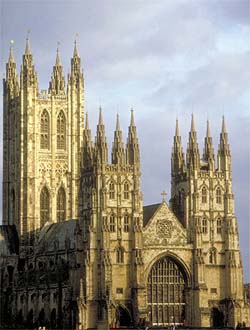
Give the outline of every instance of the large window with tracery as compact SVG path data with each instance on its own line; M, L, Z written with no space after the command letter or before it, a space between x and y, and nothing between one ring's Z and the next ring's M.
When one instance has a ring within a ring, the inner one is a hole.
M58 190L57 197L57 222L60 222L65 220L66 216L66 196L65 191L63 187L62 187Z
M64 150L66 149L66 119L64 114L63 111L60 111L57 118L57 149Z
M50 221L50 195L48 189L45 187L44 187L41 192L40 197L40 224L41 228L47 221Z
M40 148L43 149L49 149L50 147L50 126L49 115L47 111L45 110L44 109L41 116L40 127Z
M153 325L183 325L185 318L185 308L186 304L185 295L185 289L187 284L185 274L179 265L170 257L166 256L155 263L152 268L149 274L147 284L147 298L149 314L149 318Z

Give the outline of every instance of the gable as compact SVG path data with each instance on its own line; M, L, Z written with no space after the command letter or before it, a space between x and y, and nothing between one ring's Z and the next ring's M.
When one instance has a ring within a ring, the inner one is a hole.
M143 230L143 234L144 246L173 245L178 246L187 245L187 235L186 230L179 221L174 214L169 208L165 202L161 203L163 204L158 204L158 208L156 205L148 206L146 208L151 211L153 210L155 212L151 212L151 217L145 221L144 219L145 226Z

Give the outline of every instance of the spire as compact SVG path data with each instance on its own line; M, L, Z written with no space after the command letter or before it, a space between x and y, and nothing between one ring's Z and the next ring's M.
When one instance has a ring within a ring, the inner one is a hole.
M133 126L135 126L134 117L134 111L135 110L131 109L131 117L130 124L131 128Z
M175 137L180 136L179 129L178 119L176 119L176 126L175 133Z
M187 166L191 169L199 169L200 165L200 161L199 150L197 140L197 134L195 130L194 117L192 113L191 122L191 129L189 133L189 139L187 151Z
M13 52L13 48L11 44L9 52L9 56L8 63L14 63L15 62Z
M222 127L220 137L220 143L218 149L218 169L221 170L227 170L231 171L231 158L230 149L228 141L228 135L226 131L226 127L224 115L223 114L222 121Z
M119 114L117 114L116 127L116 131L120 131L120 127Z
M77 45L77 40L78 34L75 35L74 46L73 57L79 57Z
M117 113L116 125L116 129L114 135L114 140L112 150L112 163L115 164L123 164L124 162L124 149L122 139L122 133L120 129L119 115Z
M89 129L88 114L86 111L85 127L83 131L83 141L82 160L82 164L84 168L89 168L87 167L91 166L93 158L93 147L91 135L91 130Z
M134 165L138 170L140 167L140 160L139 143L138 141L136 129L134 117L134 111L135 110L131 109L131 113L130 124L128 130L128 134L126 146L126 163L130 165Z
M192 112L191 121L191 132L195 132L195 127L194 120L194 116Z
M214 170L215 161L214 160L214 152L213 148L212 139L210 131L210 124L208 119L207 121L207 127L205 141L204 145L203 158L204 163L203 164L204 167L210 170Z
M56 59L54 67L53 65L53 70L50 83L49 90L53 95L64 94L65 92L65 80L63 74L63 68L61 64L59 50L59 41L58 44L56 54Z
M225 118L223 114L222 121L222 134L225 134L226 132Z
M74 44L73 56L71 59L71 73L70 78L71 86L77 89L80 87L84 88L83 87L84 80L83 78L83 74L81 70L81 60L78 53L77 42L77 37L78 35L76 33Z
M26 40L25 52L23 56L23 63L21 69L20 80L20 84L21 88L26 87L35 87L38 91L38 83L37 74L34 67L33 62L33 57L30 50L29 31L28 32Z
M103 125L103 122L102 109L100 105L99 110L99 118L98 125Z
M98 163L99 162L103 164L103 163L107 163L108 159L108 151L105 132L105 127L103 121L102 110L100 106L99 111L99 118L97 127L97 131L95 143L95 150Z
M56 65L57 66L61 66L60 57L59 51L59 47L57 47L56 62L55 66Z
M26 55L31 55L30 47L29 34L26 39L25 56Z
M184 155L181 140L181 136L180 136L178 119L176 119L176 123L174 140L173 144L171 160L171 172L172 176L175 176L179 174L184 172L185 161L184 160Z
M16 64L14 58L12 45L13 41L11 41L11 44L10 48L8 61L6 65L6 79L7 87L11 95L13 96L18 94L19 88L18 78L16 70Z

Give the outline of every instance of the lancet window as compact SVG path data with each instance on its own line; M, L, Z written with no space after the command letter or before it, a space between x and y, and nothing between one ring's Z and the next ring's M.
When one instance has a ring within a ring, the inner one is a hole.
M129 184L126 182L125 181L124 188L124 199L129 199Z
M115 186L113 181L111 181L109 185L109 198L111 199L115 199Z
M221 204L222 202L222 193L221 188L217 188L216 191L216 202L217 204Z
M202 189L202 203L207 203L207 190L204 186Z
M47 221L50 221L50 195L48 189L45 187L44 187L41 192L40 197L40 224L41 228Z
M43 149L49 149L50 147L50 125L49 116L48 112L44 109L41 116L40 127L40 148Z
M57 197L57 222L60 222L66 219L66 196L65 191L63 187L62 187L58 190Z
M129 216L127 213L124 217L124 232L129 232Z
M64 114L63 111L60 111L57 118L57 149L64 150L66 149L66 119Z
M115 216L113 213L110 217L110 232L115 232L116 231Z

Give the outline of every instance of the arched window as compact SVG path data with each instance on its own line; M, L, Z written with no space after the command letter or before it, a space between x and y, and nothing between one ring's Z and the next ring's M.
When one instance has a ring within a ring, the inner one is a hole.
M111 199L115 199L115 186L113 181L111 181L109 185L109 198Z
M44 109L41 116L40 127L40 148L43 149L49 149L50 147L50 128L49 115L47 111L45 110Z
M126 182L125 181L124 188L124 199L129 199L129 184Z
M57 149L64 150L66 149L66 119L64 114L63 111L60 111L57 118Z
M205 233L203 234L207 233L207 219L208 218L204 217L202 219L202 233Z
M123 263L124 261L124 249L122 247L118 247L120 248L117 248L116 253L116 259L117 263Z
M63 187L62 187L58 190L57 197L57 222L60 222L66 219L66 196L65 191Z
M45 187L44 187L41 192L40 197L40 226L42 227L46 222L50 220L50 197L48 189Z
M217 221L217 233L220 234L222 233L222 222L221 218L218 218Z
M115 216L112 214L110 217L110 232L115 232L116 228L115 220Z
M211 248L209 251L209 263L212 264L216 264L217 260L217 253L216 248Z
M202 189L202 203L207 203L207 190L204 186Z
M129 232L129 216L127 213L124 217L124 232Z
M186 297L187 279L183 267L173 259L167 256L155 262L155 263L152 267L147 280L147 297L149 321L155 325L174 325L173 324L183 325L186 318L185 311L186 313Z
M216 203L221 204L222 202L222 195L221 188L217 188L216 191Z

